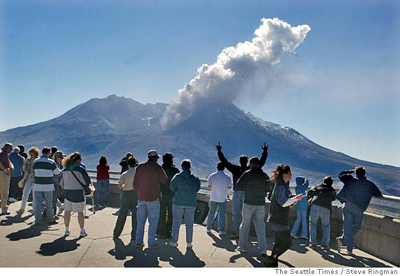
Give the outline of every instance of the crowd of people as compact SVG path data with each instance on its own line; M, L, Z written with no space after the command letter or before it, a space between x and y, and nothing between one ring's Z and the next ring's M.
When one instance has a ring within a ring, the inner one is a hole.
M262 169L268 157L268 146L264 142L261 158L241 155L239 159L240 166L233 164L227 160L222 152L222 147L219 142L216 148L220 161L216 167L216 171L208 177L207 183L211 190L206 230L209 234L215 228L222 237L226 235L226 210L228 191L233 188L232 208L233 218L233 232L229 238L238 240L238 251L245 255L248 248L250 227L253 222L261 255L266 258L265 265L269 267L277 267L279 257L291 247L293 239L309 239L311 249L317 247L317 232L319 220L322 225L322 248L329 250L330 240L330 226L332 203L337 199L343 203L343 235L336 239L336 245L339 253L342 245L346 245L348 253L352 254L354 245L353 238L360 228L364 212L368 206L372 196L383 196L376 185L365 177L366 171L364 167L357 167L353 170L339 172L339 179L344 185L337 194L333 186L334 179L327 175L320 184L309 189L309 180L300 176L296 177L296 192L294 196L289 187L292 176L290 165L282 164L276 167L271 178ZM181 171L173 164L174 156L168 152L162 156L163 165L157 164L160 156L156 150L149 150L147 162L139 163L132 153L127 153L120 163L121 171L118 186L121 190L120 207L113 234L114 239L120 237L128 215L131 214L131 242L135 243L137 248L144 248L144 229L147 220L149 225L147 246L150 250L158 248L156 239L171 239L169 246L178 247L179 231L183 217L186 225L186 248L193 248L193 228L197 202L197 194L201 186L200 179L191 172L192 162L185 158L181 163ZM39 148L31 147L26 155L23 145L13 148L12 143L6 143L0 153L0 175L1 215L9 214L7 204L21 200L21 205L17 213L21 216L25 211L28 199L31 192L36 225L40 225L45 218L50 226L57 223L56 218L64 212L65 236L70 235L71 212L77 212L81 238L85 236L85 189L91 182L79 151L66 155L56 147L44 147L39 155ZM110 181L109 166L106 157L102 156L97 167L96 206L101 207L107 206ZM267 256L266 220L274 234L274 241L271 255ZM289 210L293 207L297 208L297 218L291 230L289 223ZM268 215L266 211L266 197L271 201ZM224 172L226 168L232 175L233 179Z

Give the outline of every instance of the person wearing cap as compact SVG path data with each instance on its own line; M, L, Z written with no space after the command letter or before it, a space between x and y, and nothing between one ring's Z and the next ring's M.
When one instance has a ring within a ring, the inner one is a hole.
M158 238L162 239L166 239L171 237L172 229L173 215L173 211L172 209L174 193L170 190L170 184L173 177L180 172L178 168L177 169L173 163L174 156L168 152L163 155L163 163L162 167L167 175L168 179L167 183L164 185L160 185L160 189L162 194L162 198L160 204L160 217L158 225L157 232Z
M23 194L20 208L17 212L18 215L22 215L25 211L26 206L29 195L32 191L35 179L35 175L33 169L33 165L35 161L39 156L39 149L35 147L31 147L28 151L28 153L30 156L25 162L23 168L24 173L24 177L22 181L20 181L19 186L24 189L23 190ZM35 211L35 204L32 204L33 208L34 213ZM33 201L34 203L34 198Z
M118 217L113 233L113 238L117 239L121 234L123 230L129 211L132 213L131 220L132 229L131 230L131 242L136 241L137 221L137 206L138 200L136 192L133 189L133 182L134 176L136 172L136 168L137 160L133 156L129 156L128 161L129 169L122 174L119 179L118 187L123 189L121 207L119 211Z
M133 182L133 190L137 193L138 197L137 220L136 247L140 248L144 247L143 239L144 237L144 229L147 218L149 220L148 239L148 245L149 249L154 249L158 248L155 242L155 237L159 218L161 193L160 190L160 184L164 185L168 179L166 174L162 168L157 162L159 158L157 151L151 149L148 153L148 161L141 164L137 167Z
M11 153L13 149L13 145L10 143L6 143L2 149L0 153L0 182L1 204L1 214L4 215L9 214L7 211L8 208L7 203L9 191L10 183L10 175L14 167L9 158L9 154Z
M310 189L307 194L308 201L311 206L310 213L310 248L316 248L317 240L317 224L319 219L321 219L323 230L322 248L329 249L330 237L330 219L332 204L336 197L336 193L332 186L333 180L331 176L326 176L321 184L315 186Z
M13 151L9 156L9 158L14 167L14 169L11 173L10 178L9 199L10 202L16 202L16 201L21 199L22 197L22 190L23 189L19 188L18 183L22 180L23 176L23 172L22 168L24 164L25 160L25 158L19 154L21 150L17 147L15 147Z

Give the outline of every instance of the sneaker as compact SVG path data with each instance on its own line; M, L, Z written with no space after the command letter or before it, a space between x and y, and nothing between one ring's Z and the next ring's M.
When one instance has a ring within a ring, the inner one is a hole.
M224 231L219 231L219 235L222 236L226 235L226 232Z
M7 200L11 203L13 203L17 201L18 200L12 197L11 197Z
M347 250L347 254L351 256L354 256L354 254L352 250Z
M55 220L51 220L53 221L48 222L48 225L54 225L59 223Z
M113 214L113 215L118 216L119 214L119 210L114 213Z
M6 209L2 209L1 215L9 215L10 214Z
M266 251L262 251L261 256L262 257L267 257L267 252Z
M300 239L303 239L308 240L308 237L306 236L301 236Z
M340 237L339 237L337 238L336 239L336 244L338 253L340 253L340 249L342 245L342 242Z
M292 234L291 233L291 237L294 239L298 239L299 237Z
M233 233L230 237L230 239L238 239L239 237L240 236L236 233Z
M63 213L65 209L63 205L60 209L59 207L59 210L57 214L57 216L59 216Z
M193 247L192 243L187 243L187 248L189 249L193 248Z
M317 247L317 245L310 244L309 247L311 249L316 249Z
M207 232L208 234L211 233L211 229L207 229Z
M37 222L35 222L34 226L41 226L41 223Z
M26 211L23 209L21 209L17 211L17 215L21 215Z
M82 229L80 233L80 237L86 237L88 235L84 229Z
M326 250L330 250L330 246L328 245L324 245L323 244L322 249Z
M264 263L265 266L268 267L278 267L278 260L274 258L271 256L270 255Z
M240 246L236 249L240 252L243 253L247 253L247 250L242 248Z
M144 246L144 244L142 243L137 243L135 247L138 248L143 248Z
M64 235L64 237L70 236L70 231L66 229Z
M157 244L156 244L152 246L147 247L149 248L147 249L155 250L153 249L158 249L159 248Z
M175 248L179 245L176 243L170 242L169 245L170 246L174 248Z

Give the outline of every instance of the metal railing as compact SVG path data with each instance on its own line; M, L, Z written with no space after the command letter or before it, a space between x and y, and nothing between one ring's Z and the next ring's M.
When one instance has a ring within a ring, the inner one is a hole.
M393 196L384 194L382 198L372 198L371 202L366 212L377 213L375 214L386 215L392 217L400 218L400 197ZM110 184L116 185L118 182L120 174L119 172L110 171ZM200 192L206 194L210 194L211 190L207 185L207 179L200 178L202 184ZM87 170L88 173L93 183L96 183L96 179L97 171L95 170ZM228 198L232 198L233 194L233 190L228 190ZM335 204L340 206L340 203ZM295 188L291 187L293 189Z

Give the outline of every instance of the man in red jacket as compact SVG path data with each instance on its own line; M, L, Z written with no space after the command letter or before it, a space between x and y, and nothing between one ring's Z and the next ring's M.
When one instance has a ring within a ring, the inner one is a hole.
M155 238L159 218L161 193L159 188L160 184L165 184L167 181L167 176L163 169L157 162L159 158L157 151L151 149L148 153L148 161L141 164L137 167L133 182L133 189L138 194L137 222L136 247L140 248L144 247L143 239L144 237L144 229L147 217L149 221L148 240L149 249L156 249Z

